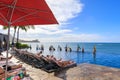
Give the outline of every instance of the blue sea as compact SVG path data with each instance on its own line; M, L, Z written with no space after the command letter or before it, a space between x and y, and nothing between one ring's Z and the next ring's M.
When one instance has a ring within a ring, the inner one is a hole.
M41 47L42 44L44 46L44 50L43 54L44 56L49 55L53 55L58 59L62 58L64 60L72 60L76 62L77 64L86 63L95 64L105 66L117 68L120 68L120 43L89 43L73 42L46 42L42 43L28 43L26 44L31 45L32 49L30 50L29 48L28 51L33 53L35 54L39 52L41 50L37 49L37 47ZM83 47L85 52L83 54L80 50L80 52L77 52L77 48L78 44L81 48ZM65 52L65 47L66 45L72 49L72 51L70 52ZM49 51L49 47L52 45L55 49L55 51ZM96 54L93 54L93 47L96 46ZM62 51L58 51L58 45L62 47Z

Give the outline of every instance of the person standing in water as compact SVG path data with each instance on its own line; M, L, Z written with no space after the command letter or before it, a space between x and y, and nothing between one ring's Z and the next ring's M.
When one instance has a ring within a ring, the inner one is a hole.
M32 49L31 45L29 46L30 50Z
M59 44L57 50L60 51L62 51L62 49L60 45Z
M96 52L96 46L94 44L93 50L93 54L97 53Z
M95 63L96 61L96 46L94 44L93 51L93 57Z
M66 44L65 48L65 52L69 51L68 50L68 46Z
M82 53L84 53L84 47L82 47Z
M41 50L44 51L44 47L45 46L41 45Z
M36 47L36 51L38 51L39 50L39 46L37 45Z
M81 48L79 47L81 46L77 45L77 52L79 52Z

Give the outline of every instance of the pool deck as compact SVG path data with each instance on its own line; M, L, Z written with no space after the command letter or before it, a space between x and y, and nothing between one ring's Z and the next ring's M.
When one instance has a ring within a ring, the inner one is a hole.
M58 73L48 73L44 71L43 71L40 69L33 68L33 67L22 62L24 68L25 67L27 71L27 72L31 78L31 80L120 80L120 69L108 67L97 65L85 63L78 65L75 67L63 70ZM18 62L18 60L14 58L12 58L12 61L17 62Z
M90 64L84 63L77 66L78 67L71 68L67 70L65 70L61 72L58 74L56 74L56 75L64 80L120 80L120 69L119 69L108 67L97 65Z
M31 78L31 80L120 80L120 69L109 67L108 67L97 65L85 63L78 65L75 67L63 70L58 73L48 73L40 69L37 69L31 66L20 61L19 63L22 63L23 67L25 67L27 71L27 72ZM17 60L17 59L13 57L11 60L12 61L16 63L20 60Z

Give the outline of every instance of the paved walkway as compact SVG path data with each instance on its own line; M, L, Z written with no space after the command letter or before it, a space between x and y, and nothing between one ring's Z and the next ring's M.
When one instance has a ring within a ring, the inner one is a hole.
M40 69L37 69L27 64L20 61L13 57L11 60L13 62L17 64L22 64L24 68L25 66L27 73L27 75L28 73L31 78L31 80L64 80L58 77L54 76L54 73L50 73L50 74ZM1 79L0 78L0 80L1 80Z
M46 72L39 69L33 68L30 66L24 63L22 63L23 65L23 67L25 67L27 71L27 72L30 76L32 79L30 80L120 80L120 69L113 68L109 67L104 67L104 66L89 64L85 63L83 64L77 65L77 67L70 68L67 70L63 70L59 73L55 74L55 77L53 72L52 74L46 73ZM18 60L14 58L10 59L14 62L18 62Z
M120 69L118 69L107 67L100 66L91 64L83 63L85 64L81 64L76 67L72 68L68 69L70 70L65 70L58 74L56 75L59 77L63 79L64 80L120 80Z

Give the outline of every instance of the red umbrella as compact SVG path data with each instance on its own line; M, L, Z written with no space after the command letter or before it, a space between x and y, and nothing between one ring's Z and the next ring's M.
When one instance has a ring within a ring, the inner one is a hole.
M0 24L6 26L8 26L9 27L8 30L8 40L7 51L7 55L6 57L8 58L9 40L10 31L10 26L19 26L34 25L39 25L43 24L41 25L52 24L58 24L58 23L51 11L45 1L46 0L0 0ZM8 59L7 58L6 60L6 74L7 72ZM7 75L4 77L7 78Z

